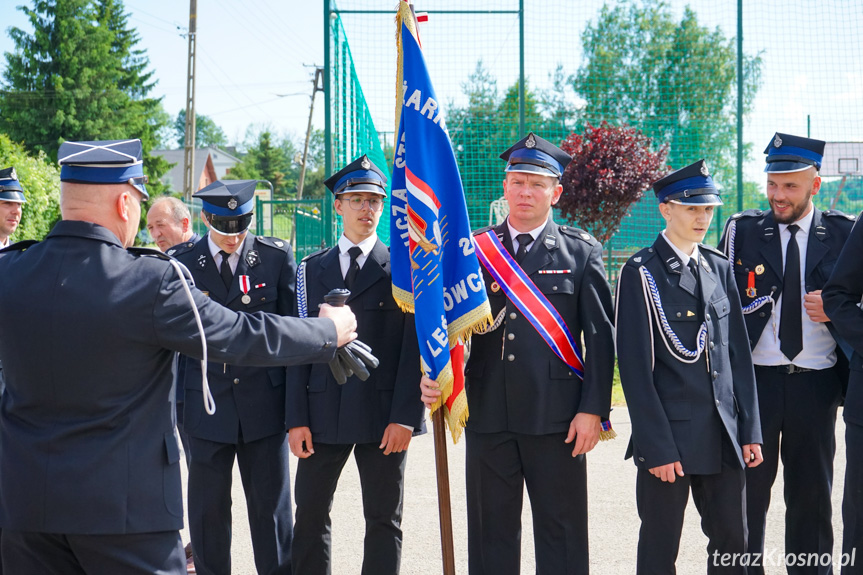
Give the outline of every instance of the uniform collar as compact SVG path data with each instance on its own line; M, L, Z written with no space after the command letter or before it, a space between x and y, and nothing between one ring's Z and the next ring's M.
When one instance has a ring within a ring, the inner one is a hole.
M208 250L210 254L215 261L216 256L222 251L215 243L212 238L212 232L207 234ZM243 241L237 248L237 249L228 256L229 259L235 255L239 258L245 244L248 239L248 233Z
M795 222L792 222L800 228L798 233L802 233L804 237L808 237L809 231L812 225L815 212L814 204L807 215ZM785 232L790 224L779 223L780 232Z
M548 223L547 219L546 221L536 228L527 232L532 238L534 242L546 227ZM506 222L510 235L510 237L514 242L516 237L520 234L526 232L521 232L515 229L511 224L508 217Z
M369 255L376 244L378 239L376 233L356 244L349 240L343 233L338 242L339 254L347 254L348 250L355 245L361 249L363 255L367 257Z
M665 230L661 230L661 235L662 237L680 260L683 266L687 266L690 259L694 259L697 265L699 262L699 257L698 244L696 244L692 254L686 254L675 245L667 236Z

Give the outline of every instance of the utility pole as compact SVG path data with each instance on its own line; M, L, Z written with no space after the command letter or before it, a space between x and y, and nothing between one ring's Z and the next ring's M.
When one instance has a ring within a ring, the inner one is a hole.
M305 141L300 174L297 189L297 199L302 199L303 195L304 181L308 156L308 152L312 127L312 123L314 106L316 93L324 91L323 82L323 68L316 66L311 99L310 110Z
M191 202L192 194L196 192L194 178L195 137L196 133L195 94L196 50L196 12L197 0L190 0L190 7L188 41L188 56L185 131L184 162L184 197L187 202Z

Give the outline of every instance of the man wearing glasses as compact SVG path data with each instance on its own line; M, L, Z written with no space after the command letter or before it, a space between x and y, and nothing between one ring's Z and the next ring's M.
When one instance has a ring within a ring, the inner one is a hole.
M418 343L412 315L400 311L392 295L389 249L377 238L376 230L386 197L386 176L365 156L360 157L324 182L334 195L335 210L342 218L344 231L336 247L309 255L301 262L297 284L297 313L315 317L329 290L347 288L352 293L346 302L358 313L358 339L369 345L380 364L365 382L353 375L341 386L326 366L309 365L292 368L288 373L286 413L291 451L298 457L295 498L297 506L293 550L293 575L323 575L331 573L332 542L329 513L340 474L352 451L360 474L366 530L362 574L398 574L402 542L401 519L406 451L413 435L423 432L424 409L418 384L420 376Z
M189 525L195 567L200 575L231 574L231 486L234 461L238 462L247 503L254 557L258 574L290 574L292 519L290 495L289 454L285 423L285 368L262 368L211 362L206 374L217 406L215 414L205 414L202 399L202 378L200 362L187 361L184 370L185 395L183 423L189 442ZM254 215L256 180L215 181L193 195L202 201L201 217L210 231L199 241L176 246L174 256L189 268L197 286L213 300L232 310L251 313L263 311L290 316L295 298L296 265L290 245L281 239L255 236L248 231Z

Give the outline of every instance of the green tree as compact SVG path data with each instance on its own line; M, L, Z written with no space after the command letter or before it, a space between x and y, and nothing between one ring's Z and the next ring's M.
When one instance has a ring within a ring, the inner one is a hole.
M668 160L672 167L678 168L704 157L718 180L728 185L734 182L734 168L736 163L737 81L736 73L737 59L735 38L727 38L720 28L712 29L699 25L696 13L687 6L680 21L676 20L668 4L660 0L646 0L640 3L626 2L603 7L596 21L589 24L582 35L584 63L570 80L575 92L586 101L580 117L580 128L587 122L597 126L603 119L613 124L635 126L658 145L669 144ZM761 62L759 56L744 55L744 99L742 107L744 115L751 110L759 79Z
M227 145L227 138L222 128L213 120L208 116L201 114L196 114L195 121L195 144L197 148L202 148L211 146L216 147L223 147ZM185 109L179 111L173 125L173 130L176 144L180 148L185 147L185 135L186 113Z
M24 205L21 222L13 237L13 242L25 239L42 240L60 217L59 204L60 187L59 168L51 163L43 152L38 152L34 155L28 154L24 147L14 142L4 134L0 134L0 168L14 167L16 171L27 201Z
M150 156L149 152L157 143L157 132L169 121L158 99L147 97L154 85L145 52L136 47L140 39L136 31L130 28L121 0L33 0L32 7L19 7L27 16L33 29L32 35L19 28L10 28L9 33L15 45L15 51L6 54L7 65L3 75L6 84L0 92L0 129L31 152L43 152L53 160L61 143L66 140L88 140L141 138L145 151L145 171L151 178L152 192L159 193L161 187L156 181L170 166L161 158Z
M286 139L278 141L270 128L263 128L253 139L245 155L241 158L241 162L232 168L226 179L251 179L266 180L272 183L275 197L281 199L294 196L298 173L293 163L293 156L297 149Z

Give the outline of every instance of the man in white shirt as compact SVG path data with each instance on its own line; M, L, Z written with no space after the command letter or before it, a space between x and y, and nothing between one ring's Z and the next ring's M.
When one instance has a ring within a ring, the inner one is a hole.
M419 393L420 366L419 351L413 315L402 312L393 298L389 250L377 237L376 230L386 199L386 176L364 155L330 177L325 183L334 195L335 211L341 216L344 230L336 247L308 255L300 265L297 284L297 314L315 316L319 305L332 289L349 289L348 303L358 314L358 336L381 362L365 381L353 374L341 386L327 366L307 365L289 369L285 409L291 450L299 459L295 491L297 509L292 556L293 575L323 575L331 572L332 545L329 512L342 469L353 452L360 475L366 532L361 573L365 575L395 575L399 572L402 541L401 525L407 450L413 435L424 432L424 407Z
M729 218L721 245L732 264L742 302L756 374L763 438L764 465L747 470L747 506L750 553L765 552L765 526L771 491L780 457L784 467L786 514L785 553L789 555L833 553L831 494L835 445L835 419L847 374L847 361L834 338L834 330L823 310L821 292L852 229L853 218L833 210L819 211L811 201L821 187L820 169L825 142L777 132L765 151L769 210L749 210ZM831 574L831 565L788 565L788 573ZM751 565L750 573L763 574L763 565ZM780 547L782 542L771 542L771 546Z

